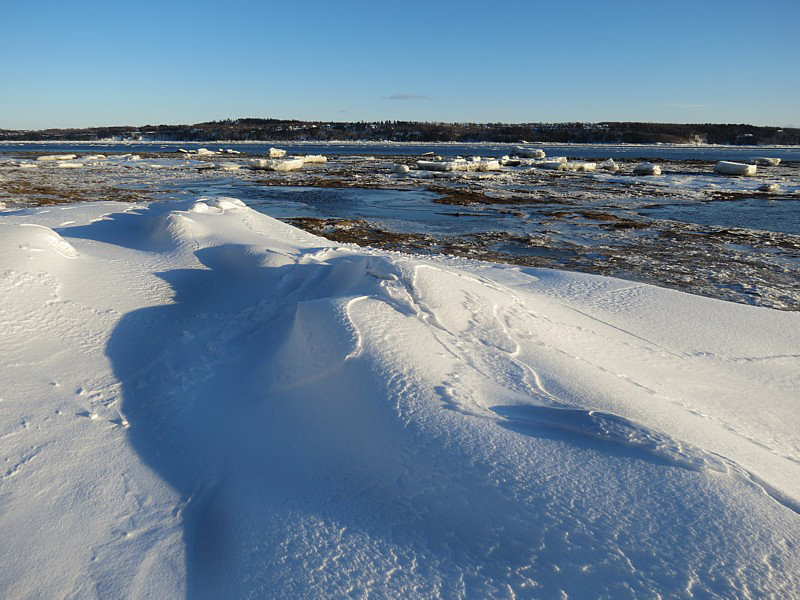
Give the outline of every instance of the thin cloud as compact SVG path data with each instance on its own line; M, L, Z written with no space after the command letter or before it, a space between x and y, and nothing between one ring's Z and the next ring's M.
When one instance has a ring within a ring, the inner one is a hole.
M672 104L665 104L665 106L673 108L694 109L702 109L715 107L717 105L711 104L702 104L680 103L674 103Z
M412 94L396 94L391 96L384 96L383 99L392 100L425 100L430 98L424 95Z

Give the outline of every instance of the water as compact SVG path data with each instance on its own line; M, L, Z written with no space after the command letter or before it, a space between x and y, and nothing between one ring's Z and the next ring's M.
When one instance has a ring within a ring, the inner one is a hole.
M0 155L34 152L57 153L150 153L154 152L177 153L179 148L192 149L203 147L216 150L221 148L232 149L248 154L264 155L273 146L285 149L291 154L394 155L403 156L418 155L430 152L443 156L500 156L513 153L516 144L477 143L473 144L447 143L443 144L425 143L355 142L288 142L255 143L227 142L0 142ZM655 145L596 144L530 144L544 150L550 156L565 156L571 158L604 159L608 158L625 159L702 160L714 161L723 160L746 161L754 157L773 157L788 161L800 162L800 147Z
M247 157L267 151L270 145L250 144L127 143L103 144L16 144L0 144L0 201L10 206L62 201L192 199L201 196L230 196L240 198L254 209L338 241L417 253L444 253L497 262L589 272L645 282L722 299L787 310L800 309L800 148L584 145L542 146L549 155L615 159L623 166L621 173L566 173L526 167L510 168L499 174L457 173L429 179L395 176L391 170L396 161L413 165L414 157L430 151L443 155L498 155L510 153L512 146L493 144L279 144L291 153L324 154L330 158L326 165L310 165L289 174L246 169L230 172L209 168L222 161L246 163ZM80 168L63 169L52 163L36 163L34 168L17 168L15 163L3 163L3 157L30 157L30 152L50 154L102 154L141 153L146 157L136 162L122 158L92 161ZM758 177L730 177L713 174L713 160L746 160L755 156L772 156L784 159L779 167L759 167ZM177 152L177 147L221 147L237 149L248 154L190 158ZM632 177L632 167L639 159L657 160L665 174L659 177ZM759 193L758 187L771 182L781 187L778 194Z
M792 200L785 199L775 200L760 198L743 198L735 200L677 204L667 203L640 208L638 212L644 216L651 218L669 219L694 224L768 231L800 235L800 198Z

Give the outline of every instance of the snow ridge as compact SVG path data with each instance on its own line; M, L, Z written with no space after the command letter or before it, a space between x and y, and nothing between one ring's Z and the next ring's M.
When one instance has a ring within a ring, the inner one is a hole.
M791 596L799 593L800 457L796 404L800 328L795 314L735 305L605 278L395 254L333 244L254 212L233 198L203 198L191 203L132 205L108 203L4 213L2 220L4 288L0 317L6 336L0 355L10 384L0 400L3 499L0 503L0 586L6 596L311 597L516 597ZM53 535L62 558L52 556ZM48 335L49 345L30 341Z

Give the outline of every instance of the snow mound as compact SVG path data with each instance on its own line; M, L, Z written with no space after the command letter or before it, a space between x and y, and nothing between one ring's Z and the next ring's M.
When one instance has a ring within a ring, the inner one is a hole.
M0 252L4 257L4 265L16 271L46 271L68 261L76 259L79 255L76 249L67 241L49 227L32 224L6 224L0 223Z
M756 175L757 169L756 165L747 164L727 161L720 161L715 165L714 170L716 173L729 175L748 176Z
M205 198L205 197L197 200L190 208L190 212L199 213L214 213L219 214L223 213L227 210L237 210L246 208L246 206L240 199L225 197Z
M0 363L4 380L0 405L0 448L3 452L0 587L18 597L477 597L796 597L800 590L800 413L800 314L727 303L609 278L443 258L425 258L335 244L258 213L234 198L206 197L187 202L141 204L99 203L30 209L0 214Z

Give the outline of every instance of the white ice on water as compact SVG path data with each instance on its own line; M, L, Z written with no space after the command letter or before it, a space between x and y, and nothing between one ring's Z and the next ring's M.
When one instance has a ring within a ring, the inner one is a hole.
M334 244L257 213L233 198L203 198L174 204L89 203L0 213L0 365L4 377L0 397L0 589L5 597L143 598L342 597L792 597L800 595L800 410L800 314L732 304L610 278L439 258L422 258Z
M635 165L633 171L635 175L655 175L653 176L661 175L661 166L653 164L649 162L642 162Z
M756 174L757 170L756 165L727 161L720 161L714 166L714 171L717 173L729 175L752 176Z

